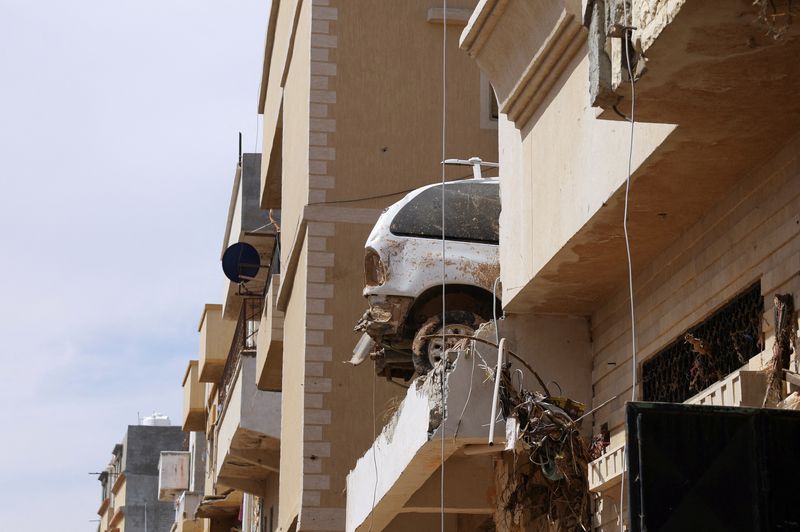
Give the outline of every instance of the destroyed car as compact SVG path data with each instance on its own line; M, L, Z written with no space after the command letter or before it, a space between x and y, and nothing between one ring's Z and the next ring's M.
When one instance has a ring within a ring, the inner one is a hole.
M446 349L459 340L459 336L446 336L446 346L441 335L472 335L480 324L491 319L494 311L500 308L493 289L500 272L498 255L500 200L498 178L478 178L425 186L413 191L384 211L371 232L365 247L365 287L363 292L370 306L354 329L365 332L351 362L358 365L369 354L375 359L377 373L388 378L399 377L408 381L415 373L421 375L430 370ZM443 290L442 239L442 186L445 197L445 281ZM443 292L446 305L444 332L442 325L442 307Z

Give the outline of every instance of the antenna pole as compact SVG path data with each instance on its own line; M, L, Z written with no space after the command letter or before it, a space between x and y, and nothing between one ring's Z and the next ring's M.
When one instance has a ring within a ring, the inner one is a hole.
M238 162L240 166L242 162L242 134L240 131L238 134Z

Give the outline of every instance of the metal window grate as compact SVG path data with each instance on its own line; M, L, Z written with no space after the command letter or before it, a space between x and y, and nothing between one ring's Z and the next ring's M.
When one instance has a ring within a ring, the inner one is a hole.
M242 305L231 346L223 372L218 394L220 406L224 404L243 353L255 354L257 334L263 309L263 299L258 297L251 297L242 299Z
M704 321L688 330L668 346L642 363L642 382L643 400L681 403L739 368L762 350L762 329L763 303L759 281L738 295Z

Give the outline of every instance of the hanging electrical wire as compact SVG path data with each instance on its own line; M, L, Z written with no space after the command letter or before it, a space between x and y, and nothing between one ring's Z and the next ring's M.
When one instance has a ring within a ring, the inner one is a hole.
M349 203L353 203L377 199L381 199L408 193L418 190L419 187L415 187L391 192L368 196L336 200L313 202L308 203L305 205L328 205ZM475 174L472 173L445 181L445 183L449 183L473 178ZM498 176L485 176L488 178Z
M635 119L635 81L632 69L630 48L632 32L636 29L629 23L627 2L623 2L623 13L625 26L623 35L624 55L631 88L631 108L628 120L630 124L629 151L628 155L623 220L623 229L626 249L630 312L632 361L631 368L632 378L631 401L636 401L637 373L637 355L636 332L632 261L628 226L629 198L631 182ZM621 475L619 517L620 531L624 531L624 521L622 510L624 504L625 484L625 474L628 458L628 450L626 446L624 455L625 465L622 470Z
M369 532L372 532L374 521L374 513L377 495L378 479L378 473L379 475L376 452L377 454L377 449L373 447L372 452L375 479L373 489L372 502L372 506L370 514L370 519ZM373 359L372 408L372 413L373 445L377 446L376 408L376 384L377 378L375 374L376 370L376 363Z
M444 162L447 158L446 151L447 73L446 60L447 44L447 0L443 0L442 62L442 105L441 128L441 220L442 237L441 241L442 255L442 331L443 363L447 364L447 360L445 355L447 346L446 341L446 236L445 227L446 197L445 193L446 169ZM445 433L446 415L444 415L440 426L441 434L440 497L440 524L441 532L445 530L444 502L445 492ZM444 389L442 389L442 401L445 397ZM444 388L444 377L440 385Z

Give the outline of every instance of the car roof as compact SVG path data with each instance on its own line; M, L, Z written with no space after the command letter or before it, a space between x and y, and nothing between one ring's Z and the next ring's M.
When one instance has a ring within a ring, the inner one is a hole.
M486 178L476 178L460 179L445 181L444 184L447 187L456 185L472 183L486 185L499 185L499 177L488 177ZM425 185L411 191L391 206L394 206L404 204L412 199L425 190L442 185L441 181Z

